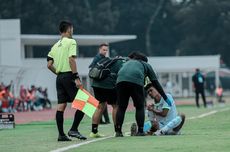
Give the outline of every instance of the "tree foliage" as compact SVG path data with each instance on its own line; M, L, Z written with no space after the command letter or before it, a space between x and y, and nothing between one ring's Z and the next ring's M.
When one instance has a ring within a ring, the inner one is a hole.
M113 54L127 55L131 51L141 51L151 56L195 55L205 55L220 54L225 62L230 65L229 55L230 57L230 33L230 4L230 0L153 0L134 0L130 1L118 0L99 0L95 1L91 0L36 0L31 1L19 0L0 0L0 18L20 18L22 26L21 33L28 34L58 34L57 28L59 21L64 19L73 21L75 28L75 33L80 34L132 34L137 35L138 39L130 41L114 44L112 44Z

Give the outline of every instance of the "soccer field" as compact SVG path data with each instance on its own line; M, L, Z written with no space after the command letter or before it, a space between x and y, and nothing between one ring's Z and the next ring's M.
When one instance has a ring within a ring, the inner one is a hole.
M73 151L82 152L119 152L117 151L133 152L146 151L144 152L155 151L186 152L190 151L215 152L229 152L230 146L230 106L229 104L223 107L218 106L206 109L202 108L198 109L192 106L178 106L178 111L186 114L187 119L182 130L182 135L178 136L164 136L158 137L154 136L138 137L133 137L113 138L113 125L101 125L99 128L99 132L110 138L90 143L85 143L96 139L89 138L87 141L82 141L75 139L70 142L57 142L57 131L55 121L43 122L37 122L21 125L16 125L16 128L12 130L0 130L0 151L5 152L17 151L18 152L29 152L34 151L40 152L56 150L62 150L59 148L66 148L68 152L75 152ZM79 130L85 135L89 135L91 128L91 121L89 118L85 117L80 126ZM125 119L124 132L128 132L131 124L134 120L134 112L127 112ZM65 130L67 132L73 120L65 120ZM73 147L68 149L68 146Z

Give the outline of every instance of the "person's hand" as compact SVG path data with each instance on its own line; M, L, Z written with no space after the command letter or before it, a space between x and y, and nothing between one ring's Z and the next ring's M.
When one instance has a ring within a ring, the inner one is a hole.
M147 107L147 108L149 111L153 111L154 107L154 105L153 104L149 104Z
M83 89L83 86L80 80L81 79L75 79L75 83L77 88L82 89Z

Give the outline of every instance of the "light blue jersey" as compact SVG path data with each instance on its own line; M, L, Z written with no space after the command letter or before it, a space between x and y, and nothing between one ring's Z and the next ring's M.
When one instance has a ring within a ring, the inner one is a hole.
M151 121L157 121L159 125L159 131L163 133L163 134L174 135L178 134L179 131L175 132L174 130L173 132L173 128L177 127L182 121L182 120L181 116L179 116L177 111L175 103L172 96L170 94L166 94L168 98L171 102L171 106L170 107L162 97L159 103L153 105L155 110L163 111L163 109L169 109L167 115L164 117L157 115L153 112L152 111L148 111L148 113L149 121L145 122L144 127L144 132L148 132L152 126L151 123Z
M169 98L172 103L171 103L172 105L170 106L167 104L163 98L163 96L161 99L159 103L155 104L154 105L154 109L162 111L164 109L169 109L168 113L166 117L158 116L160 115L155 115L156 120L159 122L160 128L164 126L170 122L172 120L177 117L178 114L175 103L172 96L170 94L166 94L168 98Z

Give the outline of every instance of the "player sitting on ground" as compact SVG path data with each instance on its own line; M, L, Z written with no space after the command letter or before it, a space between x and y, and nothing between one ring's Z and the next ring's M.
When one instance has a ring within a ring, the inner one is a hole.
M168 105L161 96L158 92L152 85L151 83L147 85L146 84L145 88L149 96L153 99L155 103L147 106L148 112L149 121L145 122L144 129L144 130L147 134L151 135L153 134L158 136L161 135L176 135L180 134L180 130L182 127L184 123L185 119L185 115L183 114L178 115L178 111L177 113L175 102L170 94L166 94L169 99L170 97L172 106L168 106ZM135 129L136 127L134 123L131 128L131 135L135 134Z

